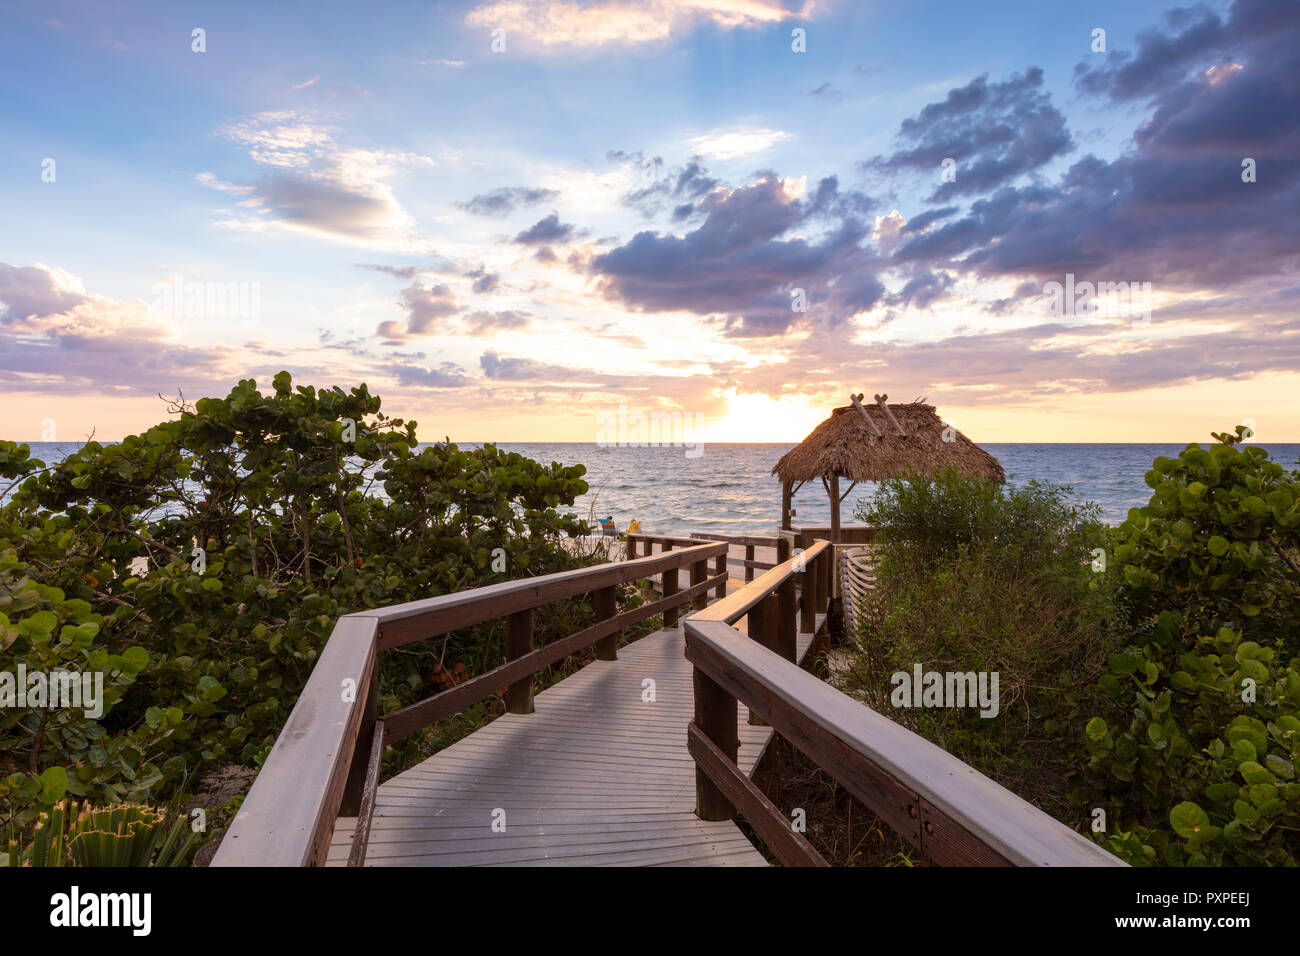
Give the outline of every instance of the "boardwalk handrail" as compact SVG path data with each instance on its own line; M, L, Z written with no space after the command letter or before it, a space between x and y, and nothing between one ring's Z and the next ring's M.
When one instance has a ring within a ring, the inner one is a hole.
M753 580L755 570L769 571L776 564L755 560L755 547L774 548L777 552L777 564L789 555L789 539L778 536L744 535L732 535L704 532L692 532L692 538L719 541L725 541L732 545L745 547L745 557L742 563L744 570L744 579L747 583Z
M492 695L505 685L507 712L532 713L532 674L568 655L595 643L598 660L616 660L618 634L630 625L661 613L671 628L683 604L706 605L708 592L726 593L725 543L697 543L693 546L649 557L521 579L340 617L288 719L213 860L212 866L303 866L324 864L338 815L345 811L359 815L348 865L363 863L384 747ZM381 718L376 718L378 653L503 617L508 619L507 662L472 679ZM543 605L594 591L596 624L535 649L533 645L533 610ZM665 597L616 614L616 586L660 574L665 582ZM678 589L676 579L682 568L689 568L690 586ZM715 559L716 572L709 576L708 560Z
M740 811L776 856L787 865L826 865L824 860L791 822L736 765L738 701L838 781L931 860L941 864L974 865L1087 866L1124 865L1119 859L932 743L804 671L770 639L773 616L783 623L791 613L789 591L803 558L806 569L818 569L833 554L827 542L819 542L807 552L785 562L738 591L685 619L686 658L694 665L695 718L688 728L688 749L696 761L697 813L704 820L729 820ZM731 626L748 613L748 637ZM805 594L821 592L803 570Z

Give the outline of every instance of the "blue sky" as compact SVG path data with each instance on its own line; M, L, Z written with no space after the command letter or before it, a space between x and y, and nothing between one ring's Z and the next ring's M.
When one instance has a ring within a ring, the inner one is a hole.
M162 417L157 393L218 394L249 375L265 385L280 367L315 385L368 383L392 412L419 419L422 438L591 440L597 414L620 405L701 414L712 440L796 440L852 390L927 397L976 440L1192 440L1249 417L1265 440L1300 440L1296 385L1297 57L1300 23L1293 4L1213 3L1183 10L1146 3L780 3L770 0L539 3L514 1L458 4L9 4L0 15L0 210L0 391L5 397L4 437L34 439L52 419L63 438L117 437ZM1149 317L1051 314L1043 291L1069 274L1096 281L1150 283ZM249 315L221 314L210 295L236 285L256 290ZM208 294L207 306L159 306L162 282ZM1243 156L1259 161L1259 182L1239 181ZM944 183L938 158L951 152L957 182ZM793 289L805 290L807 312L791 310ZM1106 52L1091 50L1096 27L1106 30ZM805 52L792 51L792 30L805 31ZM205 30L205 52L192 50L193 29Z

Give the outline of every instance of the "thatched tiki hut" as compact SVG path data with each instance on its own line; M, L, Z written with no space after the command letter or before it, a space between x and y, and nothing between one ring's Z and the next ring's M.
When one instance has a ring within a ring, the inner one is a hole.
M834 409L830 417L778 461L772 471L782 481L782 529L790 530L793 495L808 481L820 478L830 499L832 540L840 541L840 505L858 482L883 480L912 473L930 474L952 466L962 475L1005 482L1005 471L996 459L939 418L933 406L920 401L904 404L887 404L887 395L875 395L875 405L864 405L861 394L850 396L851 404ZM841 477L851 482L842 494L839 490Z

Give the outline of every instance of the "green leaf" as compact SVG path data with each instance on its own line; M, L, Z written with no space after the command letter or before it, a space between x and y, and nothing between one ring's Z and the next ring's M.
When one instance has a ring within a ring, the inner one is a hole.
M1189 838L1201 832L1210 825L1210 820L1205 811L1196 804L1189 801L1184 801L1175 806L1170 813L1169 820L1176 833L1185 838Z
M63 799L67 792L68 781L66 772L63 767L55 766L46 769L39 777L39 783L40 789L38 799L46 805L52 805Z

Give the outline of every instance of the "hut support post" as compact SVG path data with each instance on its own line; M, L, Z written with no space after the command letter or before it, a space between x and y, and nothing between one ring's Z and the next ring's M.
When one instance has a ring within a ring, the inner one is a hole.
M840 543L840 512L839 475L833 473L830 477L829 491L831 518L831 539L833 543Z
M782 486L782 513L781 528L784 530L791 530L792 485L790 481L783 481Z

